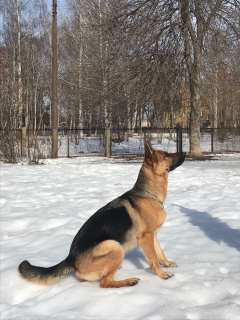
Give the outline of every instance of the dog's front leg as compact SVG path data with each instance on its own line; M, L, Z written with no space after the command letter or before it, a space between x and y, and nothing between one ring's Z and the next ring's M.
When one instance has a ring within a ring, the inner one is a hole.
M173 276L173 273L163 271L159 264L157 256L154 245L154 237L153 233L148 232L144 232L140 237L138 237L139 244L141 247L144 253L146 258L148 261L150 265L151 269L155 271L157 275L164 279L167 279Z
M159 243L156 234L154 237L154 245L157 256L157 258L160 264L166 267L177 267L177 264L173 262L167 260L167 258L166 258L162 249Z

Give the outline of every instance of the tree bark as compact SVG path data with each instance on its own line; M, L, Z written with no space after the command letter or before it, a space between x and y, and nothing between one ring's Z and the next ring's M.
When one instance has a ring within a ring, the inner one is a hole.
M213 127L216 128L218 127L218 71L217 62L215 58L214 65L214 71L213 88Z
M201 124L200 123L200 84L199 86L200 79L200 75L197 71L196 74L193 74L190 81L191 104L191 108L190 127L190 156L194 158L201 158L202 156L200 141L201 134L200 131Z
M84 124L83 115L83 107L82 90L82 86L83 80L82 82L83 73L82 68L83 48L83 43L82 38L83 40L82 29L82 21L81 10L79 10L79 44L78 42L79 48L79 53L78 72L78 83L79 89L78 87L79 93L79 99L78 106L79 110L78 125L78 129L80 129L79 135L81 139L82 137L83 139L83 128Z
M23 114L23 94L22 75L22 69L21 50L21 24L20 17L19 0L16 0L16 4L17 22L17 47L18 51L17 54L17 58L18 78L18 116L20 125L21 127L21 123Z
M98 4L99 16L99 34L100 56L101 60L100 61L101 65L102 79L102 103L104 114L105 136L105 150L104 152L105 156L110 157L111 155L111 123L112 125L111 109L109 101L109 80L108 76L109 72L109 66L107 61L109 57L109 42L106 36L107 36L104 32L103 27L106 23L105 16L103 15L107 15L108 7L109 4L107 0L102 9L102 4L101 0L99 0Z
M51 113L52 141L52 158L57 158L58 156L58 117L57 96L57 0L53 0L53 11L52 32L52 106Z
M181 23L182 25L181 30L183 39L184 47L184 56L189 76L190 92L191 106L190 129L190 156L194 158L198 158L202 157L200 141L200 79L201 61L203 38L203 33L202 18L199 11L199 19L197 19L197 34L194 30L190 16L189 0L181 0L180 5Z

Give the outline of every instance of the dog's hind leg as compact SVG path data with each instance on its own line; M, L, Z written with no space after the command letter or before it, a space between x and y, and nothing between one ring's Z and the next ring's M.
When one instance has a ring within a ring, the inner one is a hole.
M124 254L122 246L117 242L113 240L107 240L95 246L91 251L86 253L83 257L79 259L79 262L76 266L77 270L75 271L76 275L82 279L93 281L100 280L100 287L105 288L115 288L131 286L135 285L139 282L139 278L132 278L119 281L114 281L114 276L117 271L121 266L123 260Z
M162 266L169 267L177 267L177 264L168 260L167 259L165 256L163 251L158 241L157 236L155 236L154 239L154 246L157 256L159 262Z

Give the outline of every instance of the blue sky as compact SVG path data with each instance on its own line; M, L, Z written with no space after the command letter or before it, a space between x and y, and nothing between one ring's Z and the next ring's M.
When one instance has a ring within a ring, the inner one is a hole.
M58 12L59 14L63 12L67 2L65 1L67 0L57 0L58 10ZM2 41L2 37L1 32L3 29L3 17L1 11L0 13L0 42ZM46 3L49 9L50 11L52 7L52 3L53 1L51 0L45 0Z

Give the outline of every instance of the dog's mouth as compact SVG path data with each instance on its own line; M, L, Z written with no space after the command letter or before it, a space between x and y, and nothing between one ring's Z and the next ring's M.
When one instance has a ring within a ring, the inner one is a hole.
M172 171L178 167L184 162L186 155L186 153L184 152L182 153L176 153L171 156L172 160L173 159L168 171Z

